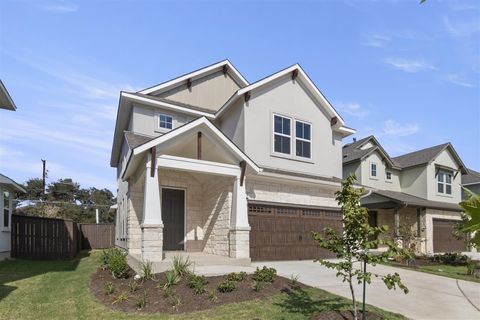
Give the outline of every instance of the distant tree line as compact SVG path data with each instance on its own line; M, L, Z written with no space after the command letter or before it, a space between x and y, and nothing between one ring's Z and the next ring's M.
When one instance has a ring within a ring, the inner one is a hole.
M99 209L100 222L114 222L115 217L114 212L110 210L110 206L117 202L111 191L107 189L87 188L81 188L79 184L68 178L64 179L59 179L46 185L44 193L42 179L36 178L31 178L25 182L23 186L26 190L26 194L19 194L18 199L22 204L17 207L17 213L36 216L67 219L71 219L79 223L95 223L95 209Z

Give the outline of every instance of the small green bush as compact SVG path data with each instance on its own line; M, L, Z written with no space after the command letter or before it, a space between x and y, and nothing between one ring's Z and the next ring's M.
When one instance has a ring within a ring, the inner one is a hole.
M208 294L210 301L215 302L216 302L218 298L216 290L210 290Z
M454 266L465 266L468 264L469 260L468 256L455 252L450 253L438 254L437 254L429 258L433 262L435 262Z
M118 248L113 248L111 249L104 250L101 259L102 268L111 272L112 276L115 278L125 278L128 276L129 268L127 261L126 253Z
M254 281L252 287L254 291L259 292L263 287L265 283L263 281L255 280Z
M193 289L194 293L197 294L201 294L205 292L205 286L207 283L205 276L201 276L192 274L189 277L188 282L188 286Z
M115 292L115 288L112 282L107 282L104 284L104 288L106 295L109 295Z
M268 268L264 265L262 269L257 268L253 276L253 279L257 281L268 282L274 282L275 278L276 278L277 272L275 268Z
M300 288L299 277L298 275L294 275L292 274L290 281L290 287L295 290L296 290Z
M172 270L169 270L165 272L166 283L165 283L164 287L170 287L176 284L181 280L180 276L176 274L176 272Z
M147 291L144 291L144 292L139 299L136 304L137 309L142 309L146 306L147 302Z
M175 310L179 309L178 308L182 303L182 301L180 297L176 295L169 298L170 302L170 303Z
M147 260L147 261L141 263L142 276L144 280L155 280L155 276L154 275L152 262L151 262Z
M164 287L163 289L164 293L164 297L167 298L169 298L171 295L172 297L173 291L171 286L167 287Z
M240 282L246 279L247 275L247 273L242 271L243 272L233 272L227 275L227 280L229 281Z
M112 303L113 304L120 302L123 302L128 300L128 296L127 293L123 292L119 294Z
M137 291L140 286L135 280L131 280L128 284L129 291L132 293Z
M235 282L226 280L219 284L217 288L219 292L225 293L228 292L233 292L231 291L235 290Z
M172 266L174 273L180 277L182 277L190 273L189 269L192 263L191 262L188 257L185 260L183 257L179 256L174 256L172 262Z

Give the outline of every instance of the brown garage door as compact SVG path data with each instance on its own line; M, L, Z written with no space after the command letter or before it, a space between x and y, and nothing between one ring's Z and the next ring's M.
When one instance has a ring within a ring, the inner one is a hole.
M466 244L465 240L461 239L457 239L452 233L455 225L458 221L451 220L433 219L433 248L434 252L443 252L466 251Z
M249 204L249 222L251 227L250 238L250 256L253 261L290 260L296 260L322 258L334 258L335 256L329 251L319 248L311 235L311 231L323 231L324 227L329 227L341 232L342 227L341 212L309 208L297 208L265 205Z

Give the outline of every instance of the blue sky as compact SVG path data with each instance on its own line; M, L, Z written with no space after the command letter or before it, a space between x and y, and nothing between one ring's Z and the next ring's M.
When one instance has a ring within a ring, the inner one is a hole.
M18 106L17 112L0 111L0 171L20 182L41 175L41 158L47 159L50 180L68 176L86 186L107 187L115 191L115 170L108 167L119 92L138 90L227 58L252 82L295 63L299 63L346 120L348 125L358 130L358 138L374 133L392 156L451 141L467 166L480 171L480 1L428 1L420 6L417 0L391 1L171 1L4 1L0 1L0 76Z

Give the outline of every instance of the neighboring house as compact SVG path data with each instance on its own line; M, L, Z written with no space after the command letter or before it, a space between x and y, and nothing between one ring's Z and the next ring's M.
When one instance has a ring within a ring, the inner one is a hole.
M462 175L462 186L465 188L478 195L480 195L480 172L470 169L467 168L466 173ZM462 188L462 197L464 200L467 196L468 198L467 192L465 192Z
M15 208L15 196L17 192L26 192L21 186L11 179L0 173L0 213L2 217L0 224L0 260L5 257L9 257L9 254L11 246L11 238L10 234L11 222L11 215ZM16 107L2 81L0 79L0 109L5 109L15 111Z
M341 215L333 193L340 189L342 138L354 133L316 87L298 64L250 84L229 61L225 60L150 88L136 92L121 92L111 157L111 166L117 167L118 194L116 245L127 250L132 258L160 263L168 251L200 252L233 258L240 263L249 263L250 259L259 260L299 259L326 256L325 252L316 247L310 236L310 230L320 230L326 226L341 227Z
M344 177L352 173L356 175L358 182L370 189L370 193L362 199L362 204L369 209L370 225L387 225L390 229L390 235L397 236L405 235L407 230L409 234L417 237L416 249L418 253L431 254L435 252L456 251L466 251L465 241L456 239L452 234L453 227L461 218L461 209L458 204L461 200L461 174L466 173L465 166L451 144L447 143L417 151L393 158L389 156L374 136L370 136L345 145L343 149L343 173Z

